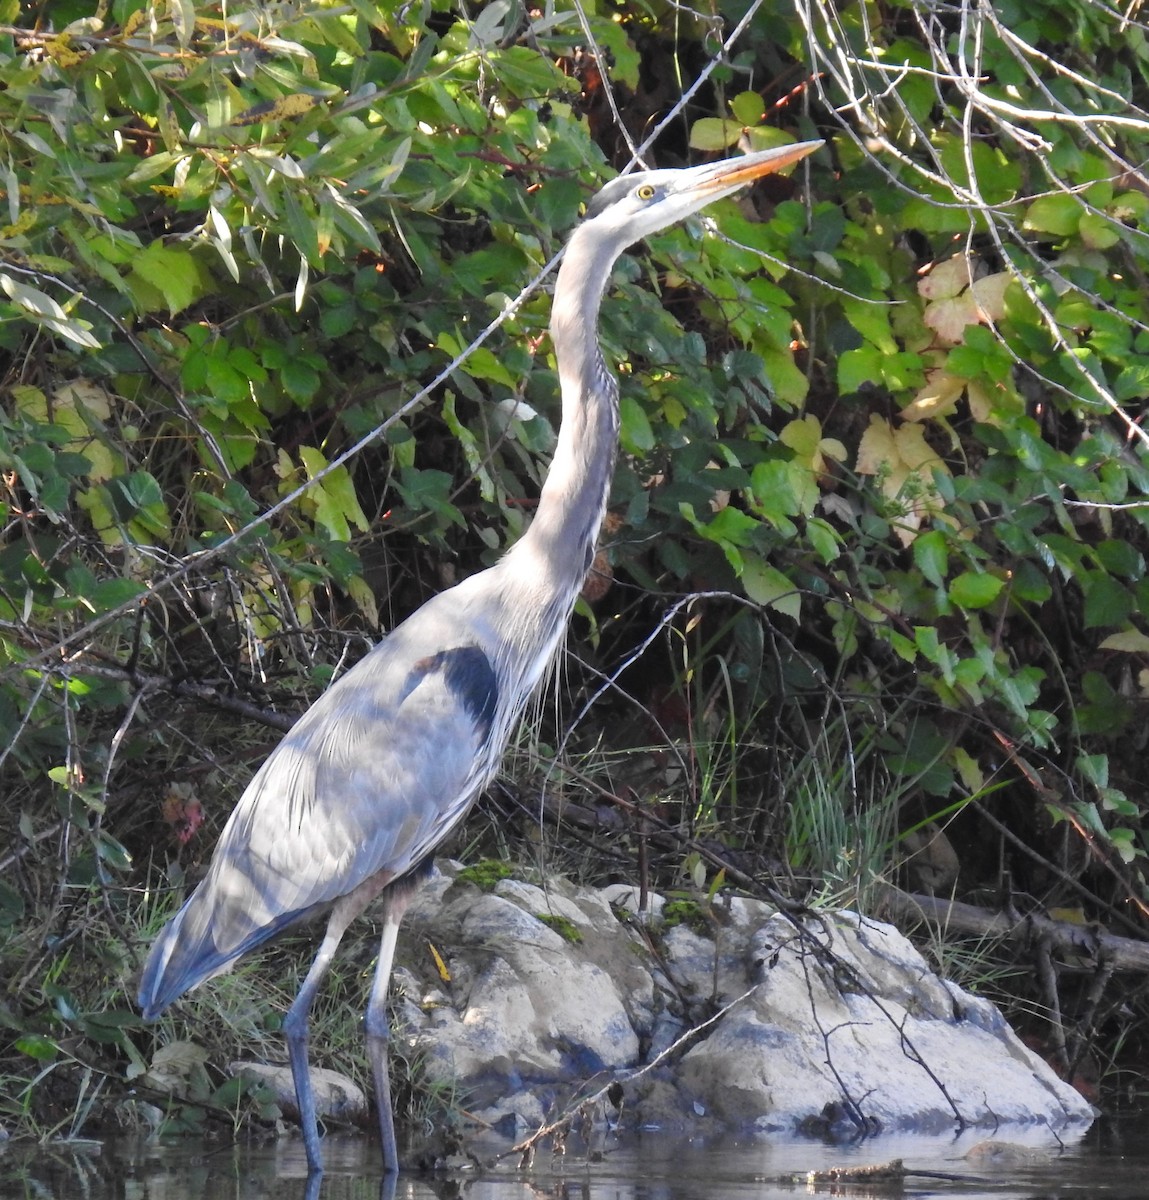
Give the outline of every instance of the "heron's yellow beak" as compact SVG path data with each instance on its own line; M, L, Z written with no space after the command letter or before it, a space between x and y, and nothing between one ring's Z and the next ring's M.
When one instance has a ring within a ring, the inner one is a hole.
M727 160L710 166L710 173L697 182L699 191L709 192L734 188L771 173L775 173L794 164L824 145L823 140L813 140L751 153L741 157Z

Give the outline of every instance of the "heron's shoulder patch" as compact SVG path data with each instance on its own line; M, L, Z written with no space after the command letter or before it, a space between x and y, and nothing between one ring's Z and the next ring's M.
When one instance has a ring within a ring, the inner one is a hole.
M494 721L498 692L498 685L494 669L487 655L479 646L464 645L446 649L419 659L412 666L405 681L401 700L405 700L425 679L434 674L440 674L447 689L454 695L477 726L481 738L485 738Z

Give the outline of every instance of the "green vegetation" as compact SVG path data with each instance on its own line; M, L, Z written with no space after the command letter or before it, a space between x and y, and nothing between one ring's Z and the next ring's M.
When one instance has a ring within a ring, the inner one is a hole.
M470 883L484 892L492 892L499 882L514 875L514 868L508 863L490 859L485 859L460 870L456 876L456 881Z
M521 824L493 807L468 826L475 854L538 854L538 792L562 793L580 850L551 850L567 834L543 827L544 868L706 892L720 886L855 904L900 871L902 835L937 825L958 864L949 888L976 902L1010 896L1142 937L1149 905L1142 733L1149 710L1149 440L1143 428L1149 365L1149 44L1139 19L1084 0L1004 1L960 15L909 0L814 9L803 0L722 0L716 16L636 3L531 10L378 0L292 5L0 0L0 952L7 982L0 997L0 1122L11 1132L54 1137L124 1120L117 1102L187 1030L179 1013L145 1028L130 1002L140 952L203 866L229 808L274 738L325 684L431 593L494 560L528 523L559 417L542 273L598 184L627 162L624 133L667 119L653 151L660 166L781 139L825 137L828 145L794 174L651 240L621 263L601 317L604 352L621 377L622 450L595 586L580 605L560 686L537 717L540 756L513 756L507 795L524 798ZM274 949L250 985L197 997L197 1042L210 1050L195 1095L224 1109L262 1101L219 1090L239 1041L275 1037L290 954ZM1097 991L1065 981L1059 1015L1110 1077L1145 1048L1146 1001L1115 977ZM1007 983L1038 1037L1051 1001L1026 974ZM324 1040L353 1076L354 1038ZM330 1018L353 1030L350 998Z
M555 932L568 943L576 945L582 942L582 933L576 924L569 919L556 914L544 913L535 913L536 918Z
M705 906L697 900L686 898L674 898L666 900L661 915L664 928L669 929L679 925L685 925L694 932L702 936L714 933L714 924Z

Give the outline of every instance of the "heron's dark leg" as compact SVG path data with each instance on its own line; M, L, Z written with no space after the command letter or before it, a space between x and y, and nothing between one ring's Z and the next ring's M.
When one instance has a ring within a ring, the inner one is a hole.
M378 960L365 1017L366 1043L373 1074L385 1173L390 1175L398 1171L398 1156L393 1117L388 1063L390 1031L386 1004L398 930L415 888L406 882L390 889L384 895L383 929Z
M308 1165L313 1174L323 1171L315 1106L308 1060L308 1018L314 999L348 925L362 909L363 905L353 892L333 907L321 946L295 1000L284 1018L283 1029L288 1049Z

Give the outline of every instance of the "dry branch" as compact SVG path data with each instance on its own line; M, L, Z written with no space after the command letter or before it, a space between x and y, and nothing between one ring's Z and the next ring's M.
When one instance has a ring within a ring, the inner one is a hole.
M948 934L961 933L984 938L1029 942L1043 939L1064 958L1060 969L1094 970L1101 965L1121 971L1149 972L1149 942L1117 936L1094 924L1079 924L1056 920L1038 913L1019 915L990 910L947 898L907 893L892 886L882 891L879 915L886 915L903 928L929 924Z

